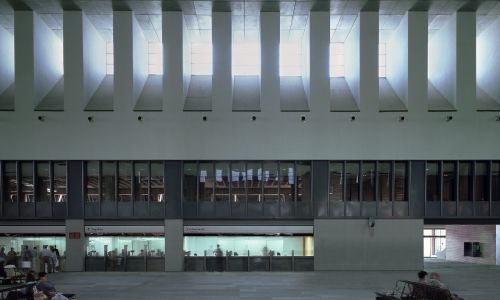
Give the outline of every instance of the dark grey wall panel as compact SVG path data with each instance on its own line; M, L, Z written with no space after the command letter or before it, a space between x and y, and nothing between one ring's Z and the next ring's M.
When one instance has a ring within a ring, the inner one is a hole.
M313 193L312 191L313 197L314 217L328 217L328 175L329 161L313 161Z
M68 168L67 181L67 189L68 201L67 208L68 218L83 218L84 214L83 189L83 165L82 161L68 161L67 164Z
M410 202L409 215L412 217L423 217L425 213L425 161L412 161L410 169L410 185L409 190Z
M177 219L182 217L182 176L183 178L182 169L182 161L165 161L165 183L166 205L166 210L165 214L166 218L171 219Z

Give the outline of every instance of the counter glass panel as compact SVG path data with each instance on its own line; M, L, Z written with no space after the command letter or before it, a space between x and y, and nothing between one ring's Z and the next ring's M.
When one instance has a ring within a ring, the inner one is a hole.
M267 256L271 253L276 256L292 256L292 250L295 256L314 256L314 240L312 236L184 236L184 251L187 256L204 256L205 252L207 256L214 256L214 251L219 244L223 252L224 256Z
M163 257L165 254L165 239L162 237L144 237L122 236L90 236L86 238L86 256L104 256L104 246L107 245L108 256L113 250L117 256L122 256L124 253L125 246L127 246L127 252L128 256L144 256L146 252L148 256L152 256ZM147 245L147 252L144 250Z
M61 256L65 256L66 246L66 238L63 236L15 236L17 237L9 236L0 236L0 246L5 248L5 254L13 247L19 257L22 247L27 245L31 251L36 246L38 251L42 250L44 245L51 246L56 246L59 251Z

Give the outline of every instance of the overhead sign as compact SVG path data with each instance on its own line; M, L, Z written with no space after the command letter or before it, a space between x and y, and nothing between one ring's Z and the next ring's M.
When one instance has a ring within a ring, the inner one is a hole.
M187 234L305 234L309 235L313 234L313 226L247 226L205 226L192 225L188 226L184 226L184 233Z
M65 226L0 226L0 234L65 234Z
M85 234L97 234L95 235L112 234L143 234L147 233L150 234L164 234L164 226L102 226L99 225L95 226L85 226Z

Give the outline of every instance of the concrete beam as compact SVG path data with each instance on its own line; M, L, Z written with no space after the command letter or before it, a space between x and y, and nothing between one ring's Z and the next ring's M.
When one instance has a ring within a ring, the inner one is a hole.
M310 32L309 39L309 50L310 72L309 76L310 84L310 97L309 106L311 111L326 112L330 112L330 106L329 97L330 91L329 68L330 27L330 16L329 12L317 12L315 11L310 13L309 22L309 28Z
M261 30L260 34L261 60L261 107L262 111L279 113L280 109L280 88L279 65L279 54L280 32L280 17L279 12L261 12L260 17L260 26Z
M214 12L212 15L212 30L213 52L213 111L231 111L232 105L232 51L232 21L230 12Z
M169 12L163 12L162 25L162 32L164 44L163 52L164 62L164 75L163 79L164 85L163 98L164 104L163 106L170 110L179 112L182 111L187 94L191 77L191 45L187 28L182 12L167 11Z

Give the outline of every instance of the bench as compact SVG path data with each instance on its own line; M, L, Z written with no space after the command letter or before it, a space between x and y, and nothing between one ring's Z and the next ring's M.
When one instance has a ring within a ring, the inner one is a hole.
M15 299L21 299L32 300L33 298L33 286L36 284L33 282L31 283L11 286L6 288L0 289L0 300ZM24 290L28 292L26 294L22 292ZM10 292L10 297L9 295Z
M376 293L376 300L453 300L453 296L451 294L449 290L436 287L426 284L403 280L399 280L396 284L392 292L384 294L385 293Z

